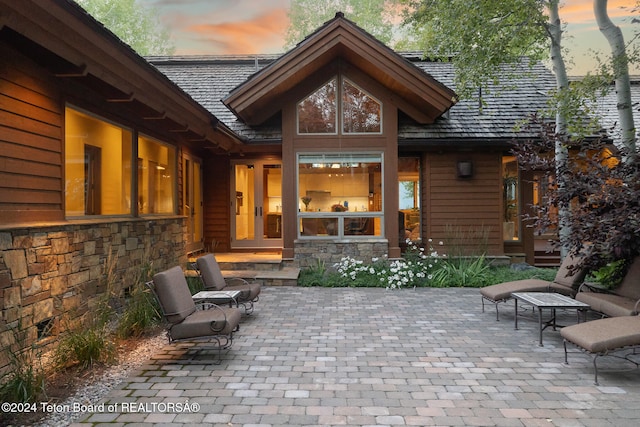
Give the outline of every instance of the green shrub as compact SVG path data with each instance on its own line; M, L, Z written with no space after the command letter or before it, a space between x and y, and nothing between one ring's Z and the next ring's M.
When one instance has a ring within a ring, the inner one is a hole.
M114 362L116 354L115 345L107 328L106 325L97 325L93 324L86 328L79 327L72 330L68 330L64 332L54 353L53 362L58 368L64 368L78 364L81 368L85 369L90 367L99 362L104 363Z
M485 283L489 268L484 256L476 257L464 257L442 261L440 267L433 275L432 283L434 287L461 287L478 286L478 284Z
M41 357L36 351L35 346L27 344L27 333L22 328L21 321L16 328L8 328L12 333L13 344L4 347L3 352L9 362L9 370L7 374L0 379L0 402L25 403L34 403L46 396L46 387L44 370L41 364Z
M137 283L132 289L130 297L128 298L123 312L119 319L116 332L120 338L135 337L141 336L146 332L156 326L159 322L161 318L160 309L156 300L149 289L147 289L143 283Z

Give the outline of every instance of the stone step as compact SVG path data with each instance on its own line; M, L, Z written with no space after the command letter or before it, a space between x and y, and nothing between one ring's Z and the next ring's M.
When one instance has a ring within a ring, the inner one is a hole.
M224 278L239 278L261 282L264 286L296 286L298 277L300 272L299 268L289 266L285 266L281 258L280 254L264 253L217 253L215 256ZM188 276L196 275L195 271L188 270L184 273ZM188 261L195 262L195 257Z
M284 267L278 270L264 270L260 269L256 270L222 270L222 273L225 278L242 278L246 280L255 280L260 282L265 286L296 286L298 277L301 269L294 267Z

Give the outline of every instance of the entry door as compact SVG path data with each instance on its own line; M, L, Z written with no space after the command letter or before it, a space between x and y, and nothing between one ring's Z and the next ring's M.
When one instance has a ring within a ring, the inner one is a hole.
M233 162L231 182L232 188L231 212L232 224L232 248L282 248L282 203L281 190L282 184L281 161L244 160Z
M184 178L183 195L183 213L187 219L187 240L186 245L187 253L199 251L204 248L203 235L203 204L202 181L202 164L200 159L186 155L183 158L183 174Z

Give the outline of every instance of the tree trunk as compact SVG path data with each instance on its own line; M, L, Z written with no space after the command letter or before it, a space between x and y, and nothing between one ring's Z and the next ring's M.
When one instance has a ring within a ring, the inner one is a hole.
M565 143L567 130L567 118L566 120L567 109L564 105L566 97L561 93L568 90L569 84L565 63L562 55L561 40L562 33L561 22L559 15L559 0L551 0L549 3L549 30L551 38L551 49L550 54L553 68L556 79L556 85L559 95L556 116L556 126L555 130L556 138L555 148L556 180L558 187L558 191L562 193L566 186L565 177L565 172L567 168L568 158L568 148ZM558 205L559 237L561 244L561 255L563 259L568 254L567 246L568 238L571 233L571 226L570 207L564 204Z
M619 27L614 24L609 17L607 10L607 0L594 0L593 4L595 17L601 32L607 40L611 48L612 58L612 63L614 75L617 100L617 108L621 130L622 143L629 149L629 155L628 159L632 162L635 157L636 132L633 118L628 61L623 35Z

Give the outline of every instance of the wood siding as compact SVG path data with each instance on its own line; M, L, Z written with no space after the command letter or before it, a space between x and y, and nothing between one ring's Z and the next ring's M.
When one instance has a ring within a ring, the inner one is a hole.
M221 252L230 250L230 232L231 228L230 209L230 164L228 156L219 156L210 158L204 160L203 192L204 214L204 228L203 232L204 236L205 250Z
M58 98L57 86L50 75L35 66L32 62L16 51L0 41L0 57L11 58L11 61L0 61L0 218L2 223L10 223L36 221L58 221L64 219L62 198L63 158L62 137L64 112Z
M489 255L503 255L503 248L501 215L502 211L501 153L470 153L425 153L423 160L423 239L430 238L435 242L444 241L444 247L436 250L453 255L466 254L470 255L485 251ZM457 178L457 161L473 161L473 176L469 178Z

